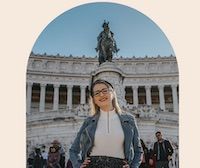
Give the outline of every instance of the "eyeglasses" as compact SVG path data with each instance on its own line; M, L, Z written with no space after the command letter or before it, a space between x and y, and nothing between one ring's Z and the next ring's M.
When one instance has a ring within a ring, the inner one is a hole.
M107 88L102 88L104 89L93 92L93 96L96 97L100 96L100 93L104 94L108 94L110 90L111 92L111 89Z

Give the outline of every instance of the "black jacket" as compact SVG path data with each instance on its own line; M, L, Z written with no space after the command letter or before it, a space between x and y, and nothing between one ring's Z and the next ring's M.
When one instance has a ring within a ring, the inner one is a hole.
M166 157L165 160L168 161L168 158L167 158L170 154L170 157L173 153L173 149L169 141L167 140L163 140L162 144L163 142L163 147L165 154ZM159 157L158 159L159 155L159 146L158 148L159 142L158 141L154 143L153 154L156 156L156 160L159 160Z

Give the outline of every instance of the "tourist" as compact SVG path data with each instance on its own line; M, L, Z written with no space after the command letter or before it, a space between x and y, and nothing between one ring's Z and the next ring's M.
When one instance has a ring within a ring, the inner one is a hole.
M42 157L40 148L35 148L35 154L33 162L33 168L42 168L43 164L43 158Z
M43 168L46 168L47 166L48 153L45 151L45 147L46 148L44 144L42 147L42 153L41 153L43 160Z
M73 168L72 165L71 161L70 160L69 158L66 165L66 168Z
M70 159L74 168L106 168L110 167L115 168L138 168L141 161L142 149L135 119L132 115L121 111L117 101L117 97L113 87L110 83L104 80L97 80L91 84L90 95L90 104L91 116L86 119L79 131L70 149Z
M49 148L48 159L47 164L47 168L61 168L60 163L59 165L60 159L60 157L59 148L55 147L56 146L52 146Z
M153 153L156 159L156 168L169 168L169 161L173 160L172 159L173 149L169 141L162 138L162 135L160 131L159 131L155 133L157 140L158 141L154 143Z
M60 159L59 163L61 168L65 168L65 153L64 149L61 144L58 140L55 140L51 143L53 146L54 147L57 149L58 149L60 155Z
M35 152L34 151L30 153L27 160L27 165L28 163L27 167L29 168L33 168L33 164L35 155Z
M154 154L153 153L153 149L150 148L149 151L150 156L149 163L149 168L156 168L156 159Z
M149 168L149 165L150 153L143 140L141 139L140 139L143 151L142 159L141 166L140 164L139 168Z
M64 149L60 143L59 154L60 152L60 164L61 168L65 168L65 153Z

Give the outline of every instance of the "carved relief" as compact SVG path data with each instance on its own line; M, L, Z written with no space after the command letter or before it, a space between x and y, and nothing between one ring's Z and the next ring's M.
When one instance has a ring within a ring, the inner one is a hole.
M68 68L69 65L68 62L61 62L60 65L60 69L61 73L63 70L65 72Z
M77 72L87 74L89 75L91 71L93 71L97 66L97 62L88 62L89 59L94 59L92 58L87 58L81 59L81 61L77 62L77 59L67 58L63 58L69 61L65 62L56 60L47 60L46 57L42 58L40 56L40 60L36 59L33 58L29 59L28 68L30 71L31 69L44 70L42 71L48 70L52 72L54 71L56 72L60 71L61 73L64 72ZM156 73L160 74L167 73L173 73L178 72L177 62L173 60L175 59L170 60L171 58L170 56L169 61L164 61L157 59L153 59L156 61L152 62L147 62L148 58L139 59L138 58L136 63L135 61L137 60L133 59L130 59L130 62L127 62L125 58L120 60L118 59L113 61L118 68L123 69L123 71L127 74L143 74ZM145 64L144 62L145 59ZM88 61L86 62L83 61Z
M145 71L145 64L143 63L137 63L136 66L136 71L138 74L146 72Z
M28 62L27 69L32 69L33 67L32 68L33 63L33 59L29 59Z
M87 73L89 73L95 69L95 65L92 63L86 63L85 65L85 69Z
M41 69L42 67L42 61L40 60L34 60L32 64L32 67L35 69Z
M47 70L53 71L55 68L55 62L53 61L47 61L46 66Z
M162 62L161 65L162 72L170 72L171 71L170 67L170 63L168 62Z
M149 63L148 67L148 71L151 73L156 73L157 71L157 63Z
M79 62L73 62L72 67L72 71L75 73L80 72L81 67L81 63Z
M177 62L173 62L172 61L171 66L170 68L172 72L178 72L178 67Z

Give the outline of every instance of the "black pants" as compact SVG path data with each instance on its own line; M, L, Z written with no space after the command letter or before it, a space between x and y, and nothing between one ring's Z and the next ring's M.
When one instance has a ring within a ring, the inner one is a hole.
M168 164L170 163L167 161L157 161L156 164L156 168L169 168Z
M141 168L149 168L148 164L144 163L140 163L142 164L138 167Z
M91 156L89 157L91 162L88 164L86 168L121 168L127 163L124 160L124 159L117 158L104 156Z

